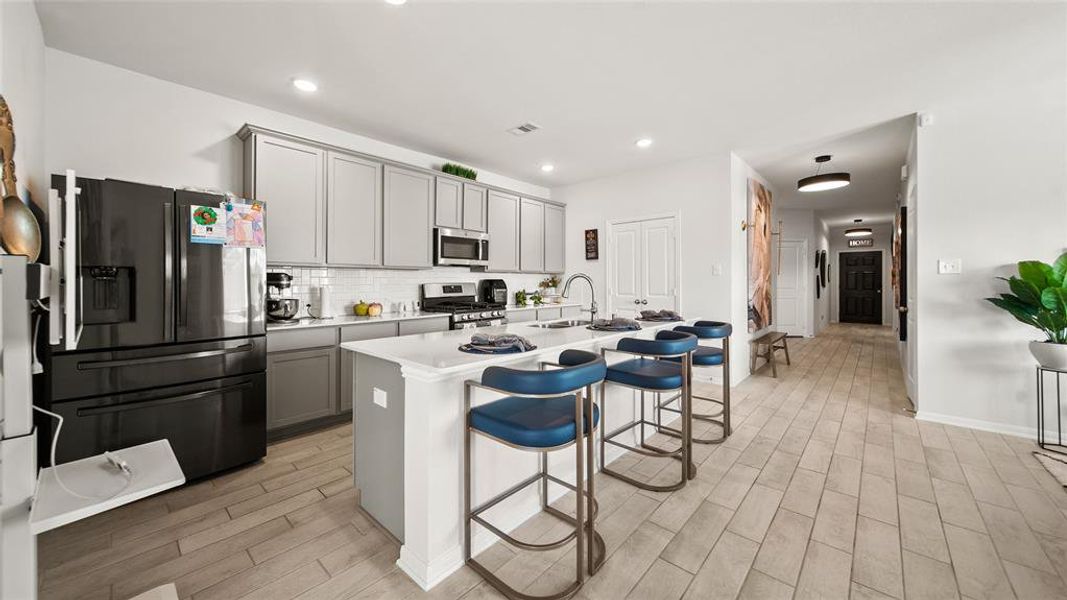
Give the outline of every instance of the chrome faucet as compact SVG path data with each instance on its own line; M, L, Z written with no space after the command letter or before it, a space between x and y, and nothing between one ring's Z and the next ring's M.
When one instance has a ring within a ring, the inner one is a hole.
M589 284L591 295L591 303L588 312L590 312L590 320L595 322L598 311L598 306L595 297L595 287L590 277L583 273L576 273L568 278L564 284L561 294L564 298L569 297L568 292L572 283L576 279L583 279Z

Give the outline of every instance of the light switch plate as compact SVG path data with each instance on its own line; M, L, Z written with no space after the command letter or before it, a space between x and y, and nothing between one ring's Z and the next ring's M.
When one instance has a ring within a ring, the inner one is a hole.
M962 260L958 258L952 259L938 259L938 274L962 274Z
M378 388L373 388L373 403L383 408L387 408L387 392Z

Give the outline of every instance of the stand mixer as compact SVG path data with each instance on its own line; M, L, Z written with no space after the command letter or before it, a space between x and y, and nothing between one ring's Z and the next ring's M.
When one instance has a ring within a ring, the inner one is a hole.
M300 299L291 295L292 275L282 272L267 272L267 290L266 309L268 320L276 322L292 322L300 309Z

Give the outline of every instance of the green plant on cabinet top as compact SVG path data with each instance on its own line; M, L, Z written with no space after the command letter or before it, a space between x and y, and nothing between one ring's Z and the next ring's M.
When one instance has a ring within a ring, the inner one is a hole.
M441 168L441 172L472 180L476 180L478 174L476 170L453 163L445 163Z

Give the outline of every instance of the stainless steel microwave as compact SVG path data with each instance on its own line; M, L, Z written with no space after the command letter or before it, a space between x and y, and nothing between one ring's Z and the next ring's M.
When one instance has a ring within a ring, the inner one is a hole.
M441 265L489 267L489 235L486 233L457 229L435 228L434 233L434 265Z

